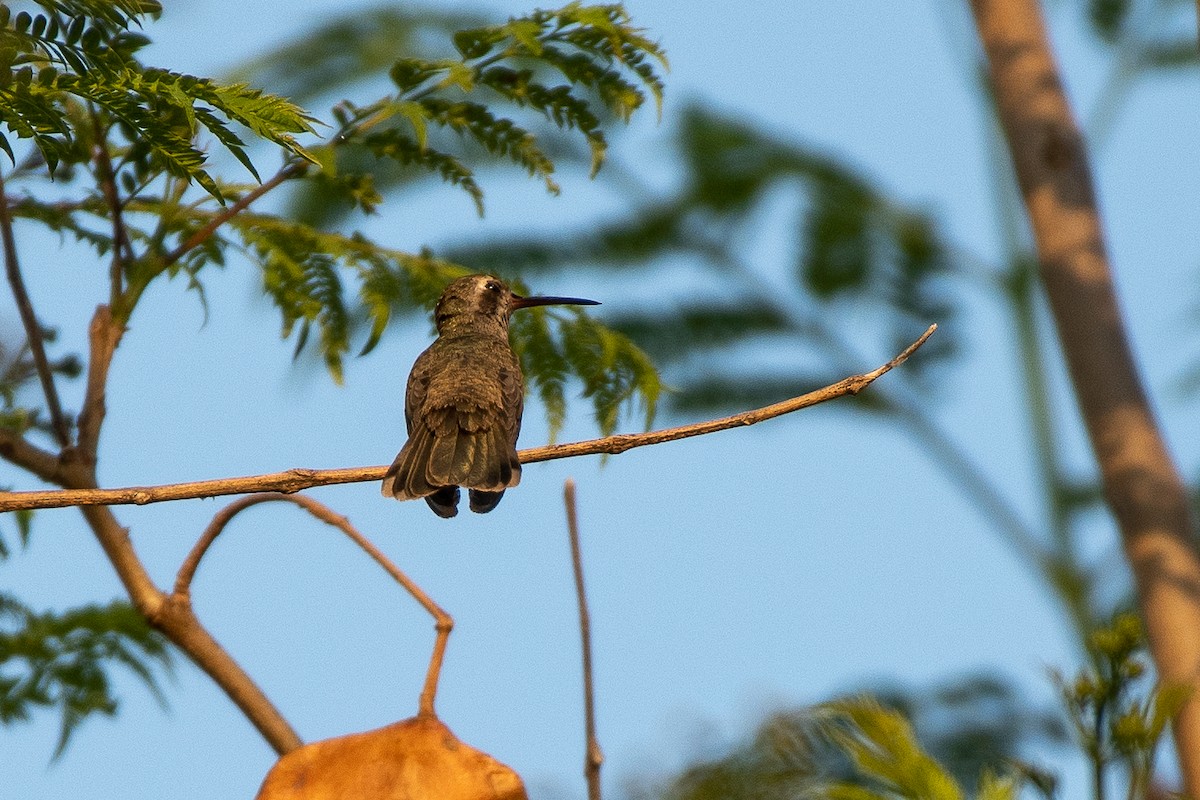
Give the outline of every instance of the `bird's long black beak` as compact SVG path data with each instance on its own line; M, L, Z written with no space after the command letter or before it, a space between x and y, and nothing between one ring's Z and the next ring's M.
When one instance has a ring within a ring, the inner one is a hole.
M600 305L599 301L579 298L548 296L523 297L514 293L512 306L514 310L528 307L552 305Z

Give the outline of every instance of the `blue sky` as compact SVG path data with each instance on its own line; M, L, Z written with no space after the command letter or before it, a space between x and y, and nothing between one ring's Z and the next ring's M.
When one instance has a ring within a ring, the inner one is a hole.
M374 484L326 488L312 494L347 515L456 618L439 697L440 716L462 739L518 769L535 797L582 796L582 716L577 627L561 495L564 478L576 478L595 641L598 721L610 794L627 778L671 767L746 730L765 709L813 701L881 676L920 687L973 669L1001 670L1036 696L1049 696L1045 670L1074 664L1073 644L1051 601L923 452L897 431L829 405L758 426L622 454L533 465L495 513L440 521L422 503L387 503ZM730 3L630 0L633 18L665 44L671 60L664 127L684 98L698 98L847 159L896 196L933 210L956 239L986 255L996 248L981 110L960 65L975 47L957 4L861 2L759 3L737 12ZM236 262L209 277L210 319L178 282L149 291L113 364L101 481L112 486L389 462L402 442L401 401L407 370L428 339L425 324L397 325L370 356L349 363L344 388L294 364L248 265ZM207 557L192 588L198 615L273 698L307 741L372 728L412 715L434 633L428 616L351 545L291 507L263 506L240 516ZM1100 196L1133 343L1175 453L1191 476L1200 457L1193 407L1171 386L1200 352L1192 318L1197 300L1200 111L1194 72L1150 83L1134 92L1096 158ZM275 756L207 677L181 661L165 712L132 680L121 678L122 715L86 723L61 761L48 766L58 729L51 715L0 731L0 798L250 798ZM1031 521L1037 517L1014 385L1013 337L995 308L978 294L962 319L938 332L959 342L968 358L935 397L937 416ZM526 225L571 225L614 207L615 199L569 177L557 199L532 182L498 182L482 222L453 189L387 205L362 228L384 244L407 249ZM173 5L149 31L156 43L147 60L196 74L214 74L347 8L345 2L199 1ZM0 566L3 586L36 607L103 601L121 594L116 578L73 510L40 512L29 552ZM28 281L41 316L79 349L101 289L96 264L46 238L21 241ZM190 501L118 510L154 577L164 586L221 501ZM1078 32L1069 4L1053 4L1053 29L1073 101L1086 111L1099 95L1106 61ZM671 180L656 156L663 134L648 114L630 133L623 164ZM537 292L591 296L618 310L622 296L583 282L533 287ZM1071 438L1063 457L1087 470L1088 456L1060 380ZM587 407L578 403L560 440L592 437ZM523 446L546 441L537 406L527 409ZM1095 524L1097 549L1116 544L1110 523ZM486 3L501 17L529 10L520 2ZM77 408L82 386L68 386L64 403ZM866 371L893 354L864 352ZM0 322L16 330L12 309L0 306ZM752 255L770 262L771 242ZM33 487L5 471L3 482ZM1067 781L1068 798L1086 789Z

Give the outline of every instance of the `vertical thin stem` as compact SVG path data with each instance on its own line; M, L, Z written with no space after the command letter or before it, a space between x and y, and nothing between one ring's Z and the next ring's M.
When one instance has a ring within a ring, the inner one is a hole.
M99 172L98 181L109 209L111 219L113 246L110 268L110 307L116 307L123 292L123 277L124 271L123 254L127 251L129 243L125 230L121 204L116 183L116 175L107 147L106 133L97 114L93 112L92 117L96 139L95 148L95 161Z
M0 176L0 236L2 240L6 274L25 330L30 350L46 401L52 429L60 446L65 449L71 445L70 429L61 407L49 362L46 355L42 333L20 271L12 225L12 218L2 176Z
M1010 303L1014 315L1022 382L1022 395L1035 456L1036 479L1048 516L1050 538L1046 546L1046 555L1040 566L1044 578L1065 608L1079 647L1085 647L1088 635L1094 630L1100 610L1094 604L1094 576L1079 560L1079 549L1064 491L1065 473L1057 456L1059 439L1056 430L1045 373L1047 361L1041 342L1037 315L1039 297L1035 260L1013 253L1012 277L1008 287Z
M564 484L564 494L575 584L579 610L583 671L586 746L584 772L587 783L589 800L601 800L600 768L603 762L603 755L596 735L590 618L584 584L581 551L576 512L575 481L569 478Z
M1092 766L1093 794L1094 800L1106 800L1105 774L1106 770L1105 726L1106 718L1105 711L1108 700L1103 700L1097 705L1093 728L1094 746L1095 752L1092 753L1093 762Z

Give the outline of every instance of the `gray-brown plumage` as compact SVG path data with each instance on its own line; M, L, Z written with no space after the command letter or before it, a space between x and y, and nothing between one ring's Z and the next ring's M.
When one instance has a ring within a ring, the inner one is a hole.
M495 508L507 488L519 484L522 469L515 450L523 412L524 379L508 337L509 318L516 309L539 305L564 304L595 305L596 301L558 297L523 297L512 292L500 279L486 275L473 275L455 280L445 289L434 310L438 339L416 359L408 380L405 402L405 418L409 437L383 480L382 493L400 500L424 498L435 513L446 518L456 516L461 487L468 487L471 510L483 514Z

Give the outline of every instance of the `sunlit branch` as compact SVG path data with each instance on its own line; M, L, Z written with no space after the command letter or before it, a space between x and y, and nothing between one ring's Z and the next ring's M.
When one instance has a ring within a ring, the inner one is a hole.
M74 489L20 492L0 492L0 512L85 505L145 504L177 500L204 498L256 492L277 492L290 493L318 486L383 480L387 465L338 469L294 469L279 473L152 486L105 489ZM538 447L519 451L519 459L525 464L561 458L601 454L616 455L632 449L751 425L841 397L858 394L877 379L902 363L926 341L938 327L934 324L900 354L875 370L850 377L809 393L768 406L725 417L677 427L637 434L619 434L594 440Z
M89 326L89 357L84 400L78 423L79 450L83 453L86 459L94 463L96 457L101 428L106 414L107 379L113 358L124 332L123 324L114 319L111 308L106 305L99 305L95 311Z
M1105 497L1116 521L1131 570L1157 673L1163 684L1189 686L1191 695L1172 722L1184 794L1200 796L1200 571L1189 495L1146 393L1125 325L1106 245L1086 143L1065 92L1040 5L1036 0L973 0L970 4L984 51L992 92L1034 239L1040 275L1076 397L1101 476Z
M57 454L48 451L36 446L17 432L9 429L0 428L0 457L33 473L43 480L54 484L60 481L60 464Z

